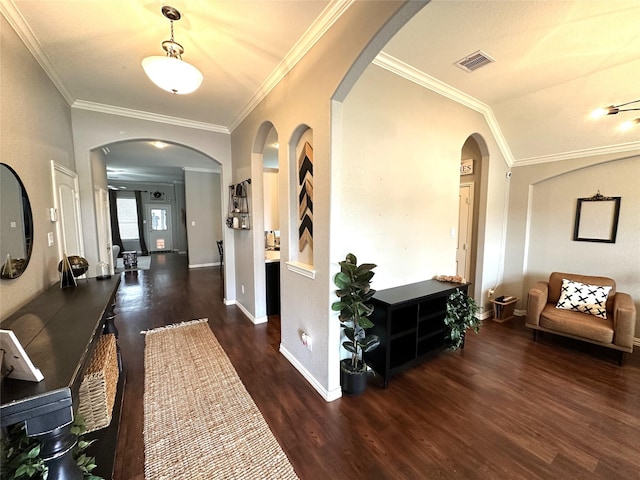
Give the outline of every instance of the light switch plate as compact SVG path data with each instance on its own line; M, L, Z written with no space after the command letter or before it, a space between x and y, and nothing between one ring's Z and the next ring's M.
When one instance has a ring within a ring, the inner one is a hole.
M50 247L54 245L54 236L53 232L48 232L47 236L48 240L48 246Z

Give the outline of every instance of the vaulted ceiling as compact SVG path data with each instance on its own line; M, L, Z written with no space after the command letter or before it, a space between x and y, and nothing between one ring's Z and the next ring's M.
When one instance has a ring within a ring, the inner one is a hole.
M640 117L639 111L593 121L588 115L595 107L640 100L640 3L636 0L548 0L544 1L431 0L385 47L374 63L484 113L494 133L501 139L504 153L514 165L559 160L574 156L640 149L640 126L622 133L617 127L624 120ZM204 72L203 86L191 95L171 95L150 84L139 63L145 56L162 54L161 42L169 37L169 22L160 14L161 1L0 0L3 12L69 103L75 107L133 115L162 115L218 132L230 132L349 5L351 1L279 0L212 0L202 1L172 0L168 2L182 12L182 19L174 23L174 38L186 48L183 58ZM108 156L112 170L124 170L122 158L135 168L135 158L148 159L151 148L158 168L170 166L177 147L159 150L151 145L128 145L116 146ZM455 66L455 62L481 49L496 61L469 73ZM199 159L191 158L193 167Z

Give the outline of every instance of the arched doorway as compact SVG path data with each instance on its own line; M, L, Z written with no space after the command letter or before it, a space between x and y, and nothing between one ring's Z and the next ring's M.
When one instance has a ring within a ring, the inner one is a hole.
M221 165L209 156L182 144L154 139L137 139L106 144L91 151L92 170L96 173L94 180L96 203L97 237L98 249L100 260L111 248L111 243L118 244L121 250L133 250L141 254L164 252L188 255L189 268L216 265L220 263L215 242L222 239L222 204ZM117 260L108 258L107 262L114 266ZM129 219L125 211L130 211L135 218ZM187 202L190 196L196 197L196 201ZM105 172L104 178L97 172ZM128 210L125 204L131 204Z

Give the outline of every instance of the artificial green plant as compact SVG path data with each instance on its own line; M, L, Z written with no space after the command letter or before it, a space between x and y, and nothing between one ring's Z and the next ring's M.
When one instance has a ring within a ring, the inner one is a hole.
M479 308L474 299L460 290L455 290L448 298L446 306L446 314L444 322L449 329L447 337L451 342L450 349L455 350L463 347L466 329L473 329L476 334L479 333L480 321L476 316Z
M370 288L371 280L374 275L373 269L378 265L367 263L358 265L356 256L349 252L344 261L339 262L341 270L334 278L334 282L337 287L336 294L340 299L332 304L332 310L340 312L339 319L347 340L342 343L343 347L351 353L351 360L344 367L353 372L362 371L366 369L363 358L363 353L371 351L380 345L379 336L372 334L366 335L366 330L375 325L368 318L373 311L373 306L367 303L373 296L376 291Z
M48 471L47 467L40 455L41 445L36 439L27 436L24 424L14 424L2 432L2 440L0 444L0 479L23 480L33 478L46 479ZM105 480L100 477L91 473L96 467L95 458L86 455L85 451L93 441L85 441L82 437L86 430L84 420L79 414L75 420L70 432L78 437L78 441L72 452L73 457L86 480Z

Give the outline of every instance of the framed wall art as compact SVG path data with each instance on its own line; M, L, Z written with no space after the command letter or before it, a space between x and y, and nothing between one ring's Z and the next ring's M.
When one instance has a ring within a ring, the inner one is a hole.
M578 198L577 203L574 228L574 241L600 242L603 243L615 243L616 239L620 208L621 197L608 197L601 195L599 191L593 196L588 198Z

